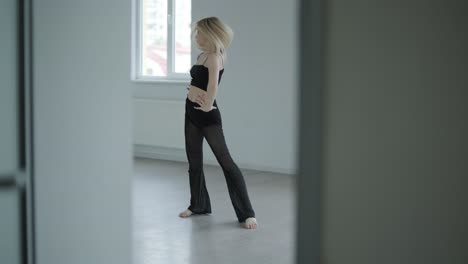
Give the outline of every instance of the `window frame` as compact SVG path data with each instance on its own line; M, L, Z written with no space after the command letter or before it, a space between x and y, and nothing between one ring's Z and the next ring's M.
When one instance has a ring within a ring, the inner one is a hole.
M176 73L175 70L175 4L175 0L167 0L167 57L167 67L168 69L167 76L144 76L141 69L142 63L142 49L141 51L142 43L142 15L143 11L142 4L142 0L132 0L132 32L131 37L132 41L131 46L131 81L138 82L174 83L187 83L190 79L190 73ZM192 47L192 40L190 35L190 47Z

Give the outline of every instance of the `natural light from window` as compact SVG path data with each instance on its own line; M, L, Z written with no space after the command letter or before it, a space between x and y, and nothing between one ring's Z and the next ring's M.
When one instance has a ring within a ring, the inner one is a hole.
M142 77L158 77L158 79L180 79L187 76L190 68L191 60L191 0L141 0L140 5L140 30L141 34L139 43L140 55L139 61L140 65L138 75Z

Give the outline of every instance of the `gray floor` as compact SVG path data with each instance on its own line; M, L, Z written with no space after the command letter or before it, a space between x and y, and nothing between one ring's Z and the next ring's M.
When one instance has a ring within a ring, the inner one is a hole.
M228 264L232 263L279 264L293 263L295 252L295 219L296 215L295 200L295 177L290 175L253 171L241 169L245 179L252 204L254 208L259 226L256 230L241 229L238 223L230 200L224 176L219 166L204 165L207 188L211 198L212 215L199 215L184 219L178 217L178 213L187 208L190 199L187 163L138 158L134 163L133 202L133 250L134 264Z

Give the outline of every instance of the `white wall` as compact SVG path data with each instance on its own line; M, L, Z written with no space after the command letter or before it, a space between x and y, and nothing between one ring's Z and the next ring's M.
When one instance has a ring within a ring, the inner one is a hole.
M231 26L235 35L228 53L228 58L217 96L217 100L221 111L227 144L234 159L241 168L247 168L295 174L296 166L297 84L296 30L297 14L296 1L264 0L255 1L241 0L232 1L194 0L192 7L192 17L193 21L209 16L217 16ZM183 130L186 92L186 85L170 85L139 83L132 83L134 94L134 142L137 156L148 156L186 161ZM216 160L205 140L204 153L206 164L217 164ZM196 62L196 57L200 51L194 45L192 49L192 62Z
M74 264L131 263L131 177L132 173L131 90L129 79L130 65L130 1L122 0L36 0L34 4L34 156L35 163L34 172L35 181L37 264Z
M334 0L327 3L325 60L323 166L324 191L323 202L323 263L334 264L365 264L468 263L467 225L468 221L467 205L468 109L467 101L468 95L467 56L468 38L466 28L468 6L461 1L400 1L379 1L378 5L371 1L362 0L350 2L345 0ZM303 230L305 236L311 235Z
M0 57L2 61L0 65L0 119L4 122L0 128L0 167L2 176L12 173L17 169L18 157L17 143L18 139L17 132L18 134L17 122L15 117L17 108L17 93L15 88L18 86L17 68L18 64L17 59L18 42L16 37L17 27L16 16L17 8L16 1L1 1L0 16L0 31L2 34L2 38L0 42Z

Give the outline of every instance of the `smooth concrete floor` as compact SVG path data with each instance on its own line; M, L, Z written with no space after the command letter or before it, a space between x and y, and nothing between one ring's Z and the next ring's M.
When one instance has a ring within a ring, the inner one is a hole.
M134 264L265 264L285 264L294 263L296 217L295 176L291 175L241 169L245 179L250 199L259 225L256 230L244 229L240 227L230 200L224 175L220 166L204 165L207 188L211 199L212 215L198 215L187 218L179 218L178 214L189 206L190 197L188 171L188 163L182 162L137 158L134 161L133 200L133 254Z

